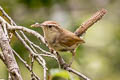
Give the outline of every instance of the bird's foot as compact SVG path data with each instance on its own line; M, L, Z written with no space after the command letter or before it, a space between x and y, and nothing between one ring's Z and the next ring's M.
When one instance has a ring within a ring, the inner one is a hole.
M72 65L68 64L65 63L61 65L61 68L66 69L66 68L71 66Z
M53 54L54 54L54 50L51 48L49 48L49 51Z

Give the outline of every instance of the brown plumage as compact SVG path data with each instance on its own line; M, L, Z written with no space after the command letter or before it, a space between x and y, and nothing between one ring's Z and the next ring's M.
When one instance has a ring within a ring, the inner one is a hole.
M70 51L73 55L74 57L75 53L75 50L78 46L79 44L84 43L84 40L80 38L73 33L61 27L60 26L57 22L53 21L46 21L41 24L35 24L31 26L34 27L42 27L44 34L45 39L47 42L50 48L57 51Z

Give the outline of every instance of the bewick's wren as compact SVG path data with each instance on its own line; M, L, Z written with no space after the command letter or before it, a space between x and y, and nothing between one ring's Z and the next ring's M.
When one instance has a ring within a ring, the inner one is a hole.
M74 57L75 55L75 51L79 44L84 43L84 40L80 38L73 33L61 27L60 26L59 24L54 21L46 21L41 24L37 23L37 24L30 25L33 27L41 27L43 30L45 39L47 42L49 47L54 50L58 52L59 51L70 51Z

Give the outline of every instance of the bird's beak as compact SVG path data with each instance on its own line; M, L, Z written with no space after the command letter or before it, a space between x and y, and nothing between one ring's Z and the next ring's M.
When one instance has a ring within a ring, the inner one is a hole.
M36 24L32 24L31 27L40 27L45 26L43 24L35 23Z

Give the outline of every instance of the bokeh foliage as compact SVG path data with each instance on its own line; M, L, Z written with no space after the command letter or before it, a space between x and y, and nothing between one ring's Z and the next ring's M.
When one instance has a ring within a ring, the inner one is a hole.
M102 20L98 22L89 29L86 33L83 39L87 42L86 43L79 46L76 53L75 60L72 66L75 69L83 73L88 76L94 80L120 80L120 76L119 78L120 72L120 49L119 51L120 45L120 13L119 6L120 0L0 0L0 4L4 9L12 18L18 25L22 25L27 27L30 28L30 25L36 22L42 22L46 20L54 20L61 24L62 26L63 27L72 31L74 31L78 28L80 24L86 20L99 9L104 8L108 10L108 12ZM48 58L46 57L48 70L48 74L52 79L53 80L79 80L79 78L78 77L63 70L60 70L57 63L54 59ZM23 46L15 36L14 35L11 44L14 49L18 52L20 56L30 64L29 54ZM24 79L25 80L30 80L30 74L29 72L17 57L16 58L18 63L20 67L21 73ZM7 69L1 60L0 61L0 79L3 78L7 80ZM41 72L42 72L42 68L39 66L37 62L35 62L34 65L34 70L42 79L43 75ZM40 41L39 41L34 37L29 34L26 33L29 38L37 44L38 44L43 48L47 50L48 50L45 46L40 44ZM71 58L71 54L69 53L61 53L61 54L68 63ZM33 29L35 30L42 34L43 34L41 29Z

